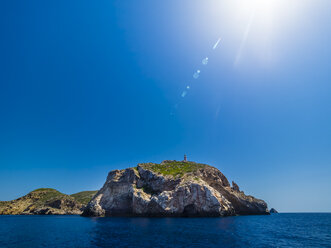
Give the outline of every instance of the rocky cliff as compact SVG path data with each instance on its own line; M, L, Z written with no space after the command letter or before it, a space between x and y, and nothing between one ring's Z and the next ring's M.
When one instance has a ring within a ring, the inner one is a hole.
M95 195L96 191L86 191L75 194L70 196L62 193L54 189L45 188L41 188L33 191L26 195L22 197L12 201L0 202L0 215L80 215L87 203Z
M160 164L148 163L144 164L140 164L136 167L123 170L115 170L110 172L104 185L88 204L83 213L83 216L226 216L237 215L268 214L267 205L264 201L244 194L235 183L231 186L225 176L217 169L208 165L192 162L164 161Z

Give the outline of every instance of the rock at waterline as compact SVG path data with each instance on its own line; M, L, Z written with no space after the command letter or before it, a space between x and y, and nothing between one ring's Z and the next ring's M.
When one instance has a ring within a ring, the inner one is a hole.
M267 204L262 200L244 194L235 183L232 188L226 177L217 169L208 165L193 162L177 161L171 161L167 160L162 162L161 164L149 163L140 164L136 167L122 170L115 170L110 172L104 185L89 203L83 212L83 216L156 216L160 217L167 216L220 216L243 215L254 215L269 214Z

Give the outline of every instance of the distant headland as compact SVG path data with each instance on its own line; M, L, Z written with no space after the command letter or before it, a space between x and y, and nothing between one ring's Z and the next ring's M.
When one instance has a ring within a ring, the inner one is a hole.
M135 167L121 170L114 170L110 172L104 185L99 191L85 191L71 195L66 195L54 189L43 188L33 191L22 197L12 201L0 202L0 215L77 215L102 217L107 216L188 217L203 217L243 215L264 215L269 214L267 205L264 201L245 194L234 181L231 186L228 180L217 168L204 164L188 161L185 155L184 161L166 160L159 164L153 163L145 163L139 164Z
M88 203L97 192L98 191L83 191L75 194L69 195L64 194L54 189L48 188L41 188L31 192L26 195L15 200L9 201L0 201L0 215L80 215Z

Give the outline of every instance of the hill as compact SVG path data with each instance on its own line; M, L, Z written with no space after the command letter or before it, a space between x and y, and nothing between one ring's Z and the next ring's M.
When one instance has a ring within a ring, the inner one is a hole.
M239 215L262 214L269 214L266 203L262 200L244 194L236 183L232 182L232 187L225 176L216 168L208 165L194 162L166 160L159 164L153 163L148 163L138 164L137 167L120 170L115 170L110 172L104 185L92 200L88 204L83 213L84 216L220 216Z
M41 188L33 191L24 196L12 201L4 201L0 202L0 215L46 215L54 214L58 215L73 214L81 214L88 201L93 197L96 191L89 191L77 193L70 196L62 193L54 189L48 188Z
M79 192L71 195L71 196L76 199L75 200L84 205L87 205L89 201L90 201L97 192L98 191L81 191L83 192Z

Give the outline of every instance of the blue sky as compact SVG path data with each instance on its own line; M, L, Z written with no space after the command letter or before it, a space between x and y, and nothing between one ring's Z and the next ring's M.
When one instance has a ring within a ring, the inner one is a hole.
M11 200L40 187L52 187L67 193L101 188L109 170L135 166L139 162L160 162L166 159L182 159L185 152L190 160L211 164L218 168L231 180L235 180L245 192L266 200L269 205L281 211L331 211L331 156L331 61L330 0L314 0L272 1L266 4L256 0L251 5L244 1L189 0L61 1L1 1L0 7L0 200ZM201 72L199 79L193 79L192 74L200 68ZM216 50L211 49L220 36L222 40ZM188 84L190 88L185 98L180 96ZM208 55L208 65L204 66L201 62Z

